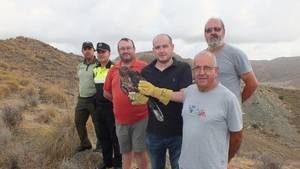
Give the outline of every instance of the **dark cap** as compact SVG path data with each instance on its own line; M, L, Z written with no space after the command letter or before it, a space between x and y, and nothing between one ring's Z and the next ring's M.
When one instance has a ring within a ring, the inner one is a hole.
M93 43L88 41L84 42L83 41L82 48L83 49L87 48L87 47L95 49L94 48Z
M100 43L97 43L97 51L99 51L108 50L110 53L110 46L107 44L102 42L98 42Z

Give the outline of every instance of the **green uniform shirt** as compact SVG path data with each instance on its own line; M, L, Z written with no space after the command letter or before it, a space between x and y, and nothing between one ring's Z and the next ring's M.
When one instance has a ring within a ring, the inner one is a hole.
M77 73L79 80L79 97L90 97L95 95L96 91L95 84L94 85L93 69L97 66L97 62L95 58L95 62L91 64L86 64L84 61L80 63L79 64L77 68Z

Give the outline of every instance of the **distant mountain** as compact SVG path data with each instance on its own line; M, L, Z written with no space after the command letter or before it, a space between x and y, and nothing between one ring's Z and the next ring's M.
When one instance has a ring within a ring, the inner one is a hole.
M258 61L251 61L252 63L253 68L259 81L264 83L271 84L274 86L300 88L300 56L296 56L298 57L283 57L268 61L264 60Z

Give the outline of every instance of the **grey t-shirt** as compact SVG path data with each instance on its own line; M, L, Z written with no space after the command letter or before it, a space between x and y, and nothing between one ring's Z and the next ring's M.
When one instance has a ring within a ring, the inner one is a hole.
M210 91L206 92L200 92L195 83L184 90L185 96L182 113L183 121L183 136L181 153L179 161L179 164L182 169L227 169L229 142L230 135L229 130L234 132L242 130L242 115L240 105L234 94L221 84L219 83L217 87Z
M217 63L219 67L219 74L218 78L221 83L236 95L239 100L240 102L241 100L241 94L240 77L242 74L253 71L250 63L245 53L244 53L240 50L230 45L226 44L225 45L221 50L216 53L216 57Z

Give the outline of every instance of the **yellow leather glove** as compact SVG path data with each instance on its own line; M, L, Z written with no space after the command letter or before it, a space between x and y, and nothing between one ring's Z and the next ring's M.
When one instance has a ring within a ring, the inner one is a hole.
M169 103L171 96L173 92L172 90L164 88L159 88L153 85L149 82L141 80L139 83L138 87L139 91L141 94L151 96L156 98L160 100L159 101L165 105L167 105Z
M142 94L134 92L130 92L129 91L128 96L131 101L131 104L134 105L139 105L146 104L149 98L146 96Z

